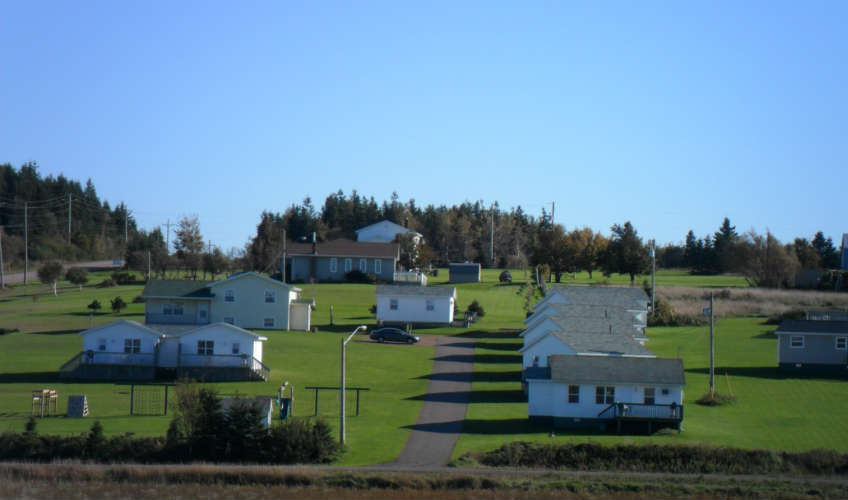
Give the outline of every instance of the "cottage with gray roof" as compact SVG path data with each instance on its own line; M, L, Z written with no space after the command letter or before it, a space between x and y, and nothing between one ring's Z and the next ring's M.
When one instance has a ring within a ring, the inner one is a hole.
M543 367L548 366L548 359L555 355L608 356L641 357L655 358L655 354L635 340L630 335L603 331L595 331L577 330L569 332L559 330L549 332L536 339L533 343L526 345L519 350L522 354L523 367L527 369L533 367Z
M836 321L818 320L783 320L774 333L778 338L777 356L780 369L798 371L839 373L848 375L848 321L840 320Z
M453 322L457 296L455 287L447 286L415 286L393 285L378 285L376 289L377 313L377 320L379 324L419 324L448 325Z
M679 428L683 417L683 389L685 379L682 360L662 358L555 355L550 357L550 366L527 370L528 402L529 418L534 421L548 422L561 427L599 426L603 429L613 426L619 430L635 426L650 432L663 427Z

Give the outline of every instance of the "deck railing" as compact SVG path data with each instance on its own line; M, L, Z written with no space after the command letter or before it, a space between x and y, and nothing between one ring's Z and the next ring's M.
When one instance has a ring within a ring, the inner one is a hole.
M618 402L610 405L598 414L598 418L613 419L632 419L655 420L676 420L678 421L683 419L683 406L674 404L654 404L632 403L624 403Z
M256 376L260 377L264 380L268 380L270 373L270 369L260 361L251 356L238 354L234 355L211 355L189 354L180 354L179 366L184 367L238 367L250 369Z
M423 286L427 286L427 277L423 272L413 271L395 271L393 277L394 284L413 284Z

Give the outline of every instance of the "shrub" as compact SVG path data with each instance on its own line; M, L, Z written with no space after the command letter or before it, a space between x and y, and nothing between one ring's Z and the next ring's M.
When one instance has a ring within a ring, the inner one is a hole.
M67 271L65 276L66 280L75 285L82 285L88 282L88 278L86 270L82 268L71 268L67 270Z
M116 284L122 285L133 284L135 281L135 275L131 273L127 272L120 272L116 271L111 274L111 278Z
M112 311L119 314L121 310L127 306L124 300L119 296L118 296L111 300L111 307Z
M803 310L797 309L794 309L780 313L772 315L767 318L764 323L770 325L778 325L784 320L803 320L806 316L806 312Z
M376 283L376 275L364 273L362 271L354 269L345 274L345 281L352 283L359 283L372 284Z
M655 299L654 312L648 316L648 326L696 326L706 324L707 320L705 318L686 315L677 314L670 303L658 297Z
M466 310L470 313L474 313L477 317L481 317L481 318L485 316L485 311L484 309L475 298Z
M112 287L116 286L116 281L111 278L106 278L100 282L97 286L97 287L101 288L105 288Z
M133 298L132 303L144 303L145 301L145 299L140 295Z
M87 305L87 308L92 310L93 313L96 313L98 310L102 308L102 306L99 301L95 299L91 303Z
M337 457L340 451L339 445L332 435L329 427L323 420L319 419L313 421L302 419L290 419L279 425L272 427L266 451L270 456L268 461L275 463L329 463Z
M373 305L369 307L369 312L372 314L376 314L377 312L377 306L378 305L374 304Z
M512 282L512 278L511 273L509 270L505 270L500 273L499 277L499 281L502 283L510 283Z

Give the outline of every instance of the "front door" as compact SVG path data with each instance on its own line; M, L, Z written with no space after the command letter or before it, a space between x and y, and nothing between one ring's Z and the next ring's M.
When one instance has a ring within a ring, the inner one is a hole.
M198 305L197 316L197 324L206 324L209 322L208 315L208 310L209 306L208 303L201 303Z

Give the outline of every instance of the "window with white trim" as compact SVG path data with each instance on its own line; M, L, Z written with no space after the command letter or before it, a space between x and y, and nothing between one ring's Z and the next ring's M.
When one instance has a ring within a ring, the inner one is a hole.
M184 313L184 308L183 303L174 303L173 314L175 315L182 316Z
M234 290L230 289L229 290L225 290L224 297L224 302L228 302L232 303L235 302L235 294Z
M805 344L805 337L803 336L791 336L790 339L790 347L793 348L804 348Z
M848 337L836 337L835 340L835 348L838 350L848 350Z
M330 258L329 265L329 269L331 273L336 273L337 271L337 267L338 259L334 257Z
M199 340L197 343L197 354L200 355L210 356L214 354L214 341L210 340Z
M346 258L344 262L344 269L345 273L350 272L352 269L352 259L350 258Z
M275 303L276 301L276 294L274 291L270 291L266 290L265 293L264 298L264 302L267 303Z
M645 387L644 390L644 396L643 400L644 404L649 405L655 405L655 387Z
M231 351L233 355L237 355L240 354L240 344L238 343L233 343L232 345L232 349Z
M264 318L263 322L263 326L266 328L273 328L275 323L275 322L274 318Z
M613 404L615 401L615 386L596 386L596 404Z
M379 259L375 259L374 262L374 270L375 274L381 274L382 270L381 269L382 261Z
M125 339L124 348L124 353L133 354L140 353L140 339L134 338Z
M223 320L224 323L228 323L229 324L234 325L234 317L224 317Z
M426 310L429 311L433 311L434 309L434 302L431 300L426 300Z
M367 273L367 259L363 259L365 258L359 260L359 268L362 273Z
M568 385L568 403L579 403L579 385Z
M397 310L398 308L398 300L396 299L390 299L390 310Z

